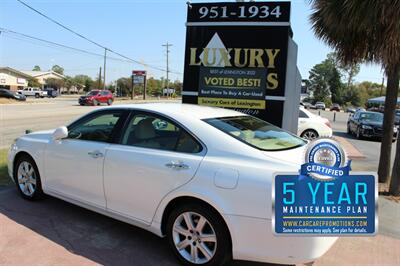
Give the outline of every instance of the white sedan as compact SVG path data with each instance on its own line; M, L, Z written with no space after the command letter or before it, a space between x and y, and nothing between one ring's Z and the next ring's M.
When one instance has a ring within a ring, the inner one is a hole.
M314 114L302 107L301 106L299 111L298 128L298 136L308 140L312 140L321 137L332 137L332 127L330 121L326 118L324 118Z
M55 130L36 132L22 136L12 145L9 155L9 173L22 197L33 200L47 194L148 230L160 236L166 236L173 251L179 260L187 265L221 265L233 259L292 264L312 261L324 254L338 238L326 237L281 237L273 235L271 221L272 214L271 191L272 176L276 172L298 171L305 148L305 141L259 119L231 110L180 104L137 104L98 109L80 118L66 127L61 127Z

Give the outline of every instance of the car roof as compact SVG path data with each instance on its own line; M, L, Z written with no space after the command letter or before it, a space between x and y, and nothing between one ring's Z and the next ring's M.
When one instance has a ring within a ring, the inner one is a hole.
M151 111L171 116L172 117L181 116L185 116L200 119L214 118L218 117L241 116L247 115L237 111L228 109L213 107L204 106L193 104L171 103L139 103L137 104L115 105L111 107L104 107L107 108L123 108L140 110L147 111Z

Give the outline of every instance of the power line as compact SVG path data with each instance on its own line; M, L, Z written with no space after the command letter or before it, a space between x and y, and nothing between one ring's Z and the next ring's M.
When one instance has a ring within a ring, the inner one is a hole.
M103 49L105 49L105 54L107 50L134 63L157 70L161 71L165 71L165 69L160 68L156 66L149 65L133 59L115 51L90 39L66 26L36 9L21 0L15 0L17 1L26 7L47 19L68 31L89 42ZM179 72L175 72L175 74L184 74Z

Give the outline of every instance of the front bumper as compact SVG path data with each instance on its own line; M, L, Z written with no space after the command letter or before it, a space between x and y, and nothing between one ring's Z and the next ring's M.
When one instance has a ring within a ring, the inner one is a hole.
M78 104L84 104L82 105L88 104L92 104L92 100L85 98L81 99L83 98L79 98L78 102L80 103Z
M381 138L383 134L383 130L382 129L378 129L375 128L371 129L361 129L361 133L363 137L372 138ZM396 139L397 137L398 132L397 132L393 134L393 138Z
M271 220L231 215L224 215L224 218L227 223L232 236L233 254L233 259L283 264L292 264L312 262L326 253L338 239L337 237L283 236L275 236L272 230Z

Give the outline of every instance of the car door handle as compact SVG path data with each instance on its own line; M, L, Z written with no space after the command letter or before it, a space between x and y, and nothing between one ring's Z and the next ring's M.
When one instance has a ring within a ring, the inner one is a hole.
M180 161L176 162L172 161L164 165L167 167L173 169L180 170L189 169L189 166Z
M98 158L103 157L103 153L102 153L99 151L90 151L92 152L88 152L88 156L89 155L94 158Z

